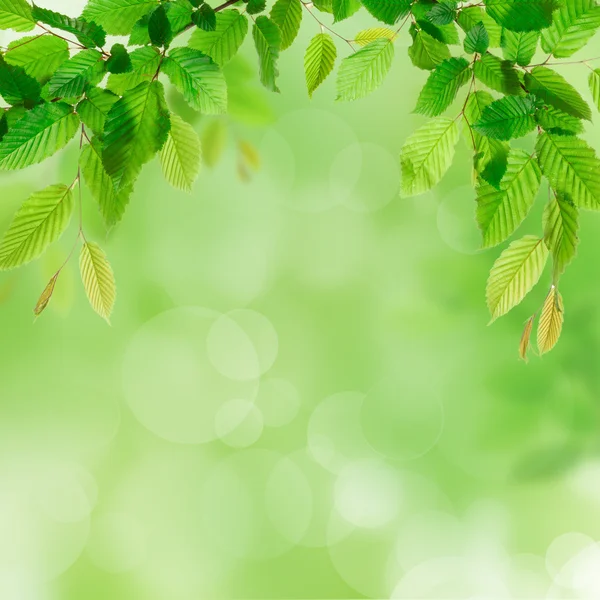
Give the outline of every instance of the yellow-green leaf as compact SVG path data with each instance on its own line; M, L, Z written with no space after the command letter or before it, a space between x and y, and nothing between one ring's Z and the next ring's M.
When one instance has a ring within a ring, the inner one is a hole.
M564 309L563 300L561 295L557 288L553 285L545 300L539 322L537 334L537 344L540 355L549 352L555 346L560 336L564 319Z
M108 322L114 306L116 295L116 285L112 269L103 250L97 244L90 242L86 242L82 248L80 256L80 269L83 284L92 308L102 317Z
M200 141L193 127L177 115L171 114L171 128L166 142L161 152L160 157L163 173L167 181L175 188L190 192L199 172L201 160L201 150Z
M48 305L54 291L55 285L59 275L61 271L58 271L49 281L37 302L34 311L35 316L39 316L45 309Z
M491 270L486 289L487 303L492 317L491 322L510 311L513 307L519 304L539 280L546 264L549 252L543 239L532 235L528 235L510 244L494 264Z

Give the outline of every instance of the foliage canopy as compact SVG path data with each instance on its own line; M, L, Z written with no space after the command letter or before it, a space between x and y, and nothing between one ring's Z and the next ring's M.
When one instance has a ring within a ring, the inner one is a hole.
M507 241L526 219L544 185L548 198L539 236L527 235L510 243L492 267L487 286L487 300L493 321L515 307L538 284L547 263L552 262L552 283L540 310L537 343L540 354L551 350L559 337L563 321L563 301L557 285L577 251L579 210L600 210L600 162L594 150L580 137L592 115L591 105L555 67L584 48L600 26L600 9L595 0L331 0L277 0L269 7L265 0L229 0L215 7L201 0L89 0L81 15L75 18L19 0L0 0L0 27L29 34L5 48L0 57L0 95L5 103L0 116L0 170L22 169L45 160L78 137L81 154L75 181L52 185L26 199L0 243L0 269L14 269L38 257L65 231L82 197L73 192L85 182L108 228L120 222L143 166L158 154L166 180L178 189L190 191L200 168L201 145L194 128L167 108L164 83L174 85L190 108L205 114L222 114L228 110L228 86L222 70L250 33L256 50L260 83L271 92L278 92L279 55L295 42L304 13L319 29L306 48L304 68L309 97L333 72L337 63L337 100L362 99L383 84L394 60L396 39L403 28L412 41L407 52L414 66L430 73L416 103L415 112L429 119L401 147L402 195L411 196L430 191L450 168L461 134L472 150L477 220L485 249ZM97 244L86 239L80 215L76 246L81 243L80 263L82 279L93 309L108 320L113 310L116 283L106 255ZM349 18L362 7L382 23L347 39L334 30L335 23ZM600 71L590 67L589 60L565 62L589 67L589 89L596 109L600 109ZM62 267L47 284L34 310L37 316L48 306ZM521 356L526 360L535 314L527 321L520 345ZM108 36L129 36L127 45L107 42ZM330 27L322 19L327 12L334 18ZM457 115L444 116L457 103Z

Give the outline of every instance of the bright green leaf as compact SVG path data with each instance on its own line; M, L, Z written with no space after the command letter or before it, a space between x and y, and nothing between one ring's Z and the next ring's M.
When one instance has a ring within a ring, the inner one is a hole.
M337 53L335 45L330 35L324 33L316 35L310 42L305 55L304 62L306 81L308 92L310 97L332 71L336 58Z
M99 135L103 133L107 115L114 104L119 100L118 96L108 90L97 88L91 88L86 92L86 96L77 106L77 112L83 122L94 134Z
M24 203L16 214L0 245L0 269L6 270L18 267L31 261L40 256L50 244L57 240L68 226L74 206L71 188L60 184L50 186L40 192L36 192Z
M428 191L438 183L451 165L454 156L456 144L459 138L459 130L456 121L440 117L430 121L411 135L406 141L401 151L402 182L401 187L402 195L406 197L420 194Z
M35 27L35 20L32 15L31 10L31 6L24 0L0 0L0 29L12 29L21 32L29 31Z
M515 32L505 29L502 33L502 37L501 44L503 51L504 58L521 66L528 66L536 53L539 37L539 32L535 31L531 32Z
M343 60L338 71L337 84L337 100L353 100L365 97L381 85L391 66L394 54L394 47L391 41L386 39L377 39Z
M270 18L279 28L281 33L281 50L284 50L291 46L299 31L302 17L302 6L300 0L277 0L271 9Z
M279 71L277 65L282 42L279 27L271 20L265 16L260 16L256 19L253 29L253 37L259 58L259 76L262 84L271 91L276 92L280 91L276 84L276 80L279 75Z
M555 283L576 255L579 240L577 234L579 226L579 211L567 195L553 193L545 208L543 217L544 233L544 240L553 257L553 279Z
M487 302L492 318L492 322L509 311L521 302L539 280L546 264L548 256L548 250L542 238L528 235L511 243L495 262L491 270L486 289Z
M94 21L103 27L107 33L114 35L129 35L135 23L141 18L157 7L157 0L89 0L82 14L83 18L89 21Z
M79 118L73 111L73 107L65 103L59 102L40 105L29 111L13 126L0 143L0 169L9 170L21 169L44 160L62 148L72 139L79 127Z
M469 30L465 36L464 45L465 52L471 54L475 53L484 54L488 49L490 44L489 41L489 35L483 23L480 22Z
M528 97L505 96L486 107L479 121L474 124L474 128L481 134L495 139L507 141L515 138L519 138L534 130L536 126L536 121L534 117L536 108L533 99Z
M553 11L559 6L557 0L486 0L486 9L489 15L500 25L512 31L518 32L535 31L541 30L550 26L552 22Z
M201 160L201 150L200 141L192 126L182 120L179 116L171 114L171 128L169 135L160 155L162 169L166 180L177 189L190 192L199 172Z
M396 23L401 18L408 14L411 6L411 0L362 0L362 3L370 14L379 20L387 24L392 25Z
M80 52L62 64L48 83L48 89L49 93L52 98L67 98L80 96L88 84L95 85L101 81L104 76L105 70L105 64L102 59L102 54L95 50L88 49Z

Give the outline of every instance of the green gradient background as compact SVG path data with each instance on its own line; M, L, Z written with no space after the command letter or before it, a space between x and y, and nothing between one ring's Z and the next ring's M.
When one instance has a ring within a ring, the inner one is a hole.
M523 322L542 303L548 278L513 312L490 328L483 295L487 273L499 250L479 254L467 145L461 141L453 169L434 192L414 199L399 199L398 152L405 138L424 121L410 112L427 74L412 67L406 55L406 35L396 43L396 59L384 86L364 101L335 105L333 77L309 101L303 85L303 50L319 26L306 14L298 42L281 59L280 97L258 88L251 39L227 72L232 85L232 117L223 121L228 138L215 168L204 168L192 196L172 191L162 179L157 161L145 168L122 224L107 236L89 196L85 196L87 233L107 250L118 280L118 299L111 329L91 312L79 281L76 260L63 272L49 310L34 325L31 310L46 281L69 252L77 225L42 259L20 271L0 275L1 374L0 379L0 599L5 600L182 600L222 598L599 598L600 522L598 268L600 219L583 214L579 257L564 277L565 331L555 351L526 365L516 359ZM18 204L32 191L54 182L70 183L76 171L77 147L24 173L1 174L0 225L5 228ZM238 140L254 144L263 166L246 181L238 177ZM373 21L361 14L338 28L350 36ZM588 96L583 65L562 70ZM539 233L543 192L536 209L520 231ZM46 2L45 7L68 10L83 3ZM202 117L194 122L201 134L213 121ZM592 125L587 139L598 147L597 131ZM597 42L581 53L585 57L598 54Z

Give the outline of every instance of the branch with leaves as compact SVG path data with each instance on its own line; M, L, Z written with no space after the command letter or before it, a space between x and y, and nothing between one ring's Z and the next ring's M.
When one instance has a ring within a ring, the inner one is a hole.
M593 150L580 136L593 111L578 91L553 66L579 64L590 69L589 84L593 100L600 110L600 69L594 70L590 60L566 60L585 47L600 26L600 9L595 0L486 0L479 2L439 0L276 0L267 15L267 0L230 0L213 8L202 0L89 0L81 16L74 18L29 4L24 0L0 0L0 28L28 32L38 27L39 32L9 44L0 58L0 94L6 103L0 121L0 170L22 169L52 156L80 132L80 163L74 183L54 185L32 195L19 210L0 245L0 269L12 269L39 257L65 230L78 204L80 223L76 244L81 243L81 274L93 308L108 320L115 300L114 276L103 251L85 237L81 206L81 184L87 185L109 229L121 220L142 167L158 154L166 180L178 189L190 191L200 169L201 145L194 128L168 109L163 82L170 81L191 108L206 114L224 114L227 109L227 85L221 69L238 51L250 30L258 56L259 80L269 91L278 92L279 54L295 42L304 14L317 31L305 51L304 68L308 94L312 95L334 70L340 44L347 55L340 61L336 84L338 101L356 100L367 96L384 82L394 59L394 42L406 24L412 42L407 52L415 67L430 72L414 111L431 119L407 139L401 150L402 195L411 196L427 192L436 185L450 168L461 132L472 149L477 221L486 249L509 239L528 215L546 178L549 196L539 237L528 235L511 243L494 264L487 284L487 300L493 321L518 305L537 283L550 256L552 260L552 284L540 311L537 338L539 353L548 352L559 338L563 321L563 300L558 288L561 276L576 253L579 209L600 209L600 162ZM335 25L363 8L382 24L347 38L335 31ZM50 280L34 311L39 315L49 303L62 268ZM527 321L520 345L521 357L526 358L536 314ZM116 42L107 50L107 35L129 36L127 46ZM454 118L441 116L458 101L462 107ZM543 50L546 59L535 58Z

